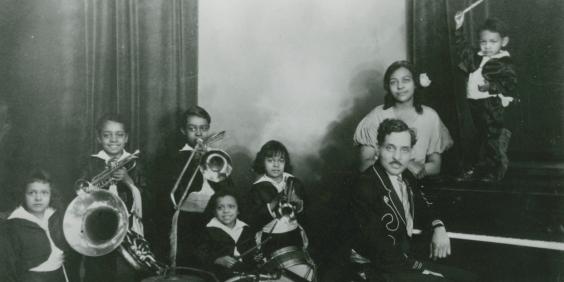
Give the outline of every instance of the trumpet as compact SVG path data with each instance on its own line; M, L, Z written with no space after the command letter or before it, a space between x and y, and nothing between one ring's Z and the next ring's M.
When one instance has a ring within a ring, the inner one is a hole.
M299 199L295 193L294 184L294 180L291 178L287 180L286 186L279 200L278 205L278 214L282 217L287 217L290 219L296 219L296 213L300 211L300 207L296 207L296 203L297 203Z
M127 234L129 228L128 217L128 212L124 202L117 196L102 188L111 184L113 180L112 176L114 172L124 167L137 159L140 152L137 150L132 155L128 156L117 162L92 178L91 181L80 179L76 182L76 186L85 193L79 193L66 209L63 220L63 232L66 239L69 244L73 249L82 254L88 256L100 256L108 253L119 247ZM134 164L129 170L136 166Z
M139 158L140 151L136 150L135 152L119 161L114 163L110 162L110 164L105 170L93 177L90 181L83 179L79 179L75 184L76 187L85 191L88 192L91 187L100 189L106 187L114 183L113 175L116 171L120 169L125 167L129 171L135 168L136 164L135 160Z

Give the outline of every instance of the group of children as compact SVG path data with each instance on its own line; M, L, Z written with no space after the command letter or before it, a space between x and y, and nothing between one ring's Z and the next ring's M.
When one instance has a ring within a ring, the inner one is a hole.
M172 196L177 200L187 190L187 198L179 207L177 265L202 267L213 271L223 278L242 272L257 271L274 251L287 246L297 246L307 253L308 240L304 229L299 223L304 210L305 191L301 182L293 175L289 152L283 144L277 141L269 141L258 151L252 168L257 175L249 194L241 195L230 179L217 183L207 180L198 169L198 162L193 162L187 169L195 172L194 178L190 172L180 180L179 175L194 150L209 150L201 145L209 137L211 117L203 108L195 106L183 114L180 131L186 139L181 149L174 152L167 165L160 168L160 177L155 181L160 195L154 198L142 198L147 185L138 166L130 170L122 168L115 171L111 185L103 188L119 196L127 206L133 231L143 236L143 206L152 205L159 216L153 215L155 234L160 238L168 238L171 212L175 209L168 196L175 182L179 188ZM465 180L480 175L484 181L500 180L507 169L507 145L510 134L503 126L503 110L511 101L516 81L514 68L508 52L503 49L509 40L500 22L489 19L480 30L480 51L467 48L461 34L464 14L457 14L455 18L458 49L463 69L468 73L467 94L471 111L480 139L480 160L465 171L461 178ZM74 256L63 237L61 219L64 210L54 204L55 189L47 173L40 170L32 172L23 184L22 204L10 214L8 223L1 226L0 238L3 254L0 263L3 281L71 281L80 276L78 270L66 266ZM118 115L107 115L100 119L96 131L101 150L88 158L81 177L89 179L130 154L125 150L128 140L128 124ZM121 260L116 251L100 257L85 257L84 262L84 281L118 281L116 274Z
M204 178L199 168L199 161L195 161L191 167L195 173L193 181L178 178L180 190L173 195L177 198L187 189L188 196L180 208L177 254L177 265L199 267L213 271L223 279L242 271L249 272L257 271L272 251L288 245L304 247L305 233L295 217L303 211L304 190L300 181L290 174L291 169L290 156L285 146L277 141L268 141L260 151L253 165L258 179L253 185L248 195L241 195L230 179L217 183ZM33 172L23 184L24 198L21 206L11 213L7 225L0 233L9 239L11 246L1 246L8 248L13 256L8 256L7 262L1 264L8 270L5 275L11 277L9 281L77 281L79 275L80 259L65 241L62 231L62 216L64 209L56 208L52 196L55 192L47 173L41 170ZM167 238L171 219L166 211L172 210L171 199L158 203L150 203L153 199L141 196L148 187L139 162L135 167L116 169L108 186L98 188L106 189L123 200L128 211L130 229L143 236L143 206L156 206L155 214L149 215L151 219L161 217L153 227L158 238ZM102 117L96 126L97 140L101 147L100 151L86 158L80 178L88 180L130 155L125 148L128 142L128 129L126 121L120 115L110 114ZM165 177L154 182L163 184L158 193L168 194L178 173L192 150L201 150L198 143L207 138L210 131L211 118L203 108L195 106L184 112L181 131L187 140L180 150L176 152L172 167L163 167L161 172ZM83 256L83 281L137 281L141 275L128 267L117 251L97 257ZM289 204L291 214L285 214L280 207L281 203ZM257 232L265 233L262 242L256 239ZM244 215L248 224L239 219L241 211ZM244 203L239 198L253 199ZM63 262L70 264L66 269ZM84 193L79 187L78 193ZM156 197L161 201L165 197ZM171 252L170 248L163 253Z
M253 164L253 169L258 177L247 194L242 193L229 178L219 182L208 179L201 173L199 161L193 161L184 169L194 151L198 157L213 149L201 144L209 138L211 117L203 108L196 106L186 111L181 120L181 132L186 139L180 151L172 152L170 166L162 166L164 176L157 182L160 187L180 187L171 195L179 211L176 244L171 244L169 250L177 253L174 257L177 265L196 266L211 270L223 278L242 271L256 271L274 251L285 246L298 246L306 252L307 237L297 218L303 211L304 188L300 181L290 174L292 168L288 151L282 143L272 140L262 146ZM170 224L172 210L169 201L164 201L170 191L162 190L166 193L160 197L159 204L169 205L158 210L170 210L162 216L159 225L166 227ZM286 214L282 208L282 203L291 210ZM187 188L187 196L183 202L179 202ZM189 173L182 174L183 169Z

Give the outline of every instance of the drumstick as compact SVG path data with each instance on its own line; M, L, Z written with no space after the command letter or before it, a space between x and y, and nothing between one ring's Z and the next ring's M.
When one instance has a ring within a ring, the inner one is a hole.
M277 226L278 222L279 221L275 221L272 227L268 233L267 233L269 236L261 242L257 244L257 245L243 253L244 254L240 254L240 256L236 259L240 260L245 256L249 254L252 251L259 248L264 244L269 241L272 237L272 233L275 227ZM254 238L252 238L247 239L250 240ZM247 242L246 240L245 242Z
M237 260L241 261L243 257L247 256L249 254L253 251L255 250L266 243L273 238L271 237L267 237L266 239L257 245L253 247L236 257Z
M464 14L468 12L484 1L485 0L479 0L473 3L461 12L463 13L461 14Z

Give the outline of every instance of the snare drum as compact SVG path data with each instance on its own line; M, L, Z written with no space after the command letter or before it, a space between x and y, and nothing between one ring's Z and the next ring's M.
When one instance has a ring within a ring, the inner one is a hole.
M171 274L165 273L162 275L145 278L140 282L219 282L215 275L209 272L202 270L194 268L186 267L176 267L176 272L180 271L185 274ZM167 269L168 271L173 269Z
M283 269L287 270L298 276L303 278L308 281L315 281L315 267L312 260L308 254L302 249L294 246L285 247L273 252L270 256L269 260L266 264L270 264L270 268L274 268ZM290 274L289 277L294 276Z
M274 274L260 274L258 275L254 274L242 275L233 277L225 281L226 282L254 282L258 281L265 282L295 282L297 281L291 278L286 270L281 271L278 275Z

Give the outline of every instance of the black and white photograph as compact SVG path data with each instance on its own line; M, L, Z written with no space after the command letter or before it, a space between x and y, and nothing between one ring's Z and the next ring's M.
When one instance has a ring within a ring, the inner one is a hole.
M564 0L0 0L0 282L396 282L411 281L564 282Z

